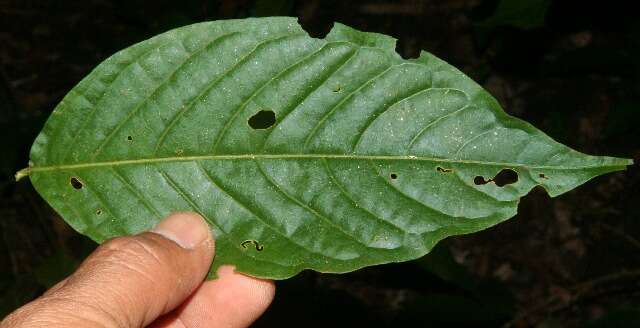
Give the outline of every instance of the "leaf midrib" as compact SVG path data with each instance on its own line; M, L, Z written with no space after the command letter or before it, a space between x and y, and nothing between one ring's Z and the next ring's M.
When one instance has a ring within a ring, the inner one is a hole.
M613 161L618 159L619 163L607 163L583 166L572 166L532 165L521 163L496 162L472 160L439 158L408 155L371 155L349 154L229 154L227 155L207 155L168 157L148 158L121 160L97 162L91 162L42 166L33 166L26 169L30 173L37 172L56 171L60 171L72 169L88 169L100 167L106 167L132 165L141 165L158 163L221 160L244 160L267 159L320 159L353 160L396 161L420 161L455 164L471 164L492 166L515 167L520 167L528 169L576 170L593 168L616 167L623 167L629 164L623 159L610 158Z

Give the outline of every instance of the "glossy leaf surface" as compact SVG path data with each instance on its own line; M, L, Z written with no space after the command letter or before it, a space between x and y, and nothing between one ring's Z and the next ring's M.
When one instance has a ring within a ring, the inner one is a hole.
M525 122L505 114L493 97L456 69L425 51L418 59L405 60L395 53L395 40L385 35L360 32L338 23L325 39L310 38L292 18L262 18L201 23L176 29L130 47L110 57L70 91L54 111L32 147L30 167L17 175L28 175L36 189L75 229L99 242L118 235L134 234L150 228L170 212L190 210L201 213L210 223L218 243L214 267L232 263L239 271L260 277L287 278L306 268L326 272L344 272L370 265L414 259L427 253L437 242L447 236L475 232L515 216L519 199L538 184L555 197L598 175L622 169L631 162L624 159L584 155L558 143Z

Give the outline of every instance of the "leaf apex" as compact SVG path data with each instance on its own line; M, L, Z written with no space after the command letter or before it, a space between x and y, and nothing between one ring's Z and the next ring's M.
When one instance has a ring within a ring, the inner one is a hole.
M618 170L625 170L627 167L635 164L633 159L629 158L612 157L604 156L603 156L605 160L604 161L603 166L611 166L618 167Z

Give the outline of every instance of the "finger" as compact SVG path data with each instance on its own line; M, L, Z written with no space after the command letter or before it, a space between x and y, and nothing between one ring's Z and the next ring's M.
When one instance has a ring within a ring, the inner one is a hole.
M230 266L223 266L218 271L218 279L205 282L189 299L183 306L153 326L154 328L211 327L247 327L263 314L272 301L275 293L275 286L272 281L254 278L234 272L234 268Z
M24 322L46 323L50 325L99 327L139 327L147 325L157 318L180 305L202 282L210 266L214 251L210 229L200 216L192 213L177 213L170 216L149 232L134 236L116 238L108 241L102 245L84 261L76 272L57 290L37 300L15 315Z

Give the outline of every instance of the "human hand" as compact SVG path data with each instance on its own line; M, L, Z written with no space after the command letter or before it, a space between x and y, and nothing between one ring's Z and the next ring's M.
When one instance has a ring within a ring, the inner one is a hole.
M50 289L42 296L12 313L0 323L0 328L47 327L176 327L246 327L261 315L272 301L275 289L272 282L249 277L234 272L232 267L224 266L218 270L219 279L203 282L214 256L214 242L208 226L198 214L181 212L172 214L151 231L134 236L116 238L103 243L86 259L74 273Z

